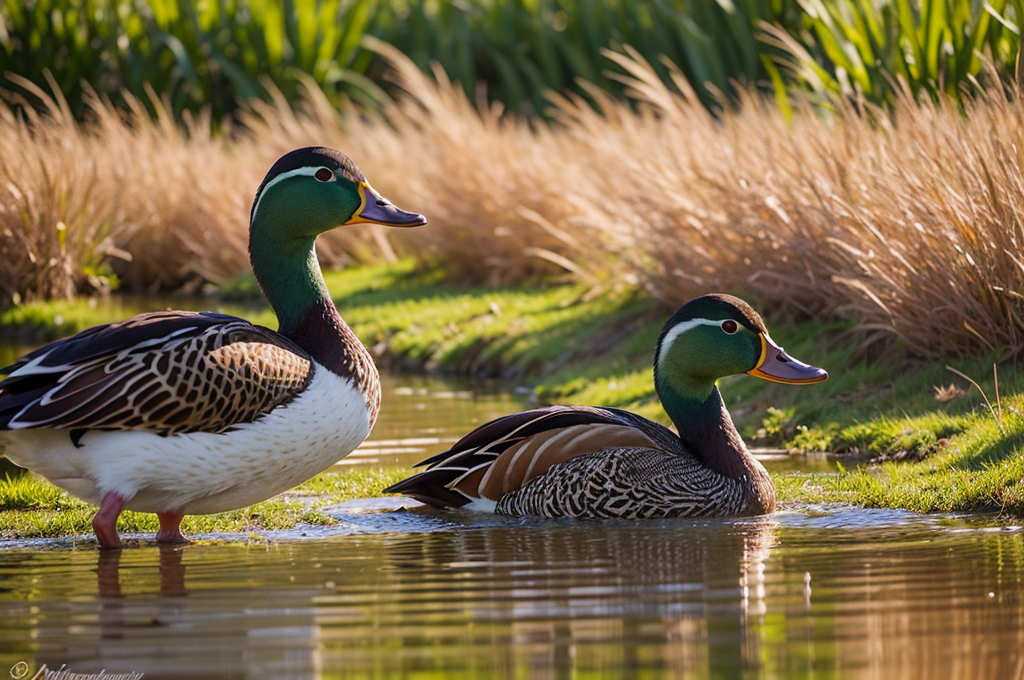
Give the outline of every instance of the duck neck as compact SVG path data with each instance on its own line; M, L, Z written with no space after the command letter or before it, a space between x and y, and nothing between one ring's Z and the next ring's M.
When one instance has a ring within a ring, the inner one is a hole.
M319 266L313 238L294 239L265 242L250 237L250 259L254 275L275 313L279 323L279 332L294 340L309 352L313 349L300 342L299 332L310 312L328 305L334 309Z
M715 383L687 385L682 388L659 381L656 376L656 388L665 409L675 425L684 446L704 465L725 477L738 481L746 487L751 496L751 509L754 513L769 512L774 508L774 490L768 473L757 459L750 453L735 426Z
M267 243L250 237L250 259L254 275L279 320L278 332L293 341L319 364L337 375L350 380L366 397L368 407L375 418L380 402L379 377L372 357L338 313L326 287L315 251L315 238L297 239Z

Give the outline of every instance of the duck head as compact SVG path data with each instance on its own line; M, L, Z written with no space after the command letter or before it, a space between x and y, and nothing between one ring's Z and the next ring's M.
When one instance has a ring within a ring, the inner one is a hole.
M656 388L664 403L669 396L704 401L714 390L716 379L730 375L746 373L771 381L792 384L810 384L827 380L828 372L793 359L772 340L762 319L749 304L731 295L711 294L694 299L683 306L665 324L658 341L654 369Z
M256 192L250 216L249 252L253 273L277 315L282 333L291 336L315 309L331 306L313 245L317 236L340 226L363 224L379 224L397 227L413 227L427 224L423 215L402 211L374 190L354 162L342 153L325 147L305 147L285 154L271 168Z
M423 215L402 211L374 190L354 162L342 153L325 147L306 147L285 154L270 169L256 193L251 212L250 230L271 231L278 238L309 239L340 226L367 223L399 227L413 227L427 224Z

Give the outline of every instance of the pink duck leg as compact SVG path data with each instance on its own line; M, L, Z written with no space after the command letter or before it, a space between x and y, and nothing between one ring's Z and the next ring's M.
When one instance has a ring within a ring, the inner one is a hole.
M111 491L104 495L100 507L92 521L93 529L102 548L121 548L121 542L116 527L117 520L127 500L115 492Z
M185 513L180 511L170 511L157 514L160 523L160 527L156 535L156 541L160 543L180 544L191 543L180 531L180 525Z

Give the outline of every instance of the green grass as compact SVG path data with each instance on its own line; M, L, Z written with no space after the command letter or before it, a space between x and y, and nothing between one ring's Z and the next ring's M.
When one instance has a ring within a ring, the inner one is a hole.
M281 530L303 526L336 524L335 520L322 512L323 508L348 500L378 496L385 487L398 481L408 473L400 468L371 469L363 468L348 468L343 471L328 471L283 494L240 510L212 515L189 515L182 521L182 530L187 535L218 533L247 533L260 530ZM76 498L47 482L30 475L18 475L0 480L0 539L46 538L92 534L91 520L97 508ZM126 511L119 518L118 531L129 533L153 533L159 528L155 514Z
M136 310L130 305L121 304L119 298L104 300L97 299L85 300L56 300L8 307L0 311L0 328L5 336L22 340L26 342L55 339L73 334L88 327L121 319L143 310Z
M1018 27L1022 6L1019 0L996 0L985 4L969 1L927 0L798 0L807 30L800 36L781 36L780 45L796 63L796 72L807 88L820 93L879 104L892 101L900 89L905 88L916 97L926 93L934 101L941 93L958 100L971 91L984 91L980 85L989 75L996 74L1005 82L1012 81L1019 44Z
M290 0L284 4L230 0L200 3L183 0L6 0L0 3L0 63L3 69L25 77L48 90L47 77L68 97L71 108L80 115L89 88L116 99L122 89L148 101L147 86L169 102L175 114L208 108L217 120L236 109L240 100L270 96L274 88L293 97L307 78L338 99L346 95L368 104L380 98L381 89L365 76L374 56L359 45L377 12L378 0Z
M921 418L891 423L885 429L895 430L903 424L912 439L923 441L926 457L920 462L888 462L841 470L834 474L804 475L793 473L777 476L775 480L780 498L787 502L806 503L849 503L869 507L901 508L919 512L995 512L1018 518L1024 516L1024 418L1014 411L1004 418L1002 429L992 413L980 411L950 423L932 415L923 431L926 435L918 437ZM1019 410L1024 404L1024 398L1018 395L1006 404ZM948 437L938 438L935 425L949 433Z
M546 91L582 91L581 79L622 97L626 89L609 72L603 50L631 45L670 82L670 70L660 60L670 60L704 103L717 108L737 84L772 88L785 108L787 86L878 103L893 99L898 77L915 93L947 93L956 97L985 76L985 58L997 74L1011 80L1018 47L1019 0L919 0L828 0L708 2L605 0L473 0L456 3L416 0L293 0L282 3L229 0L200 3L183 0L4 0L0 2L0 70L13 72L50 91L50 81L67 96L72 110L81 116L89 88L118 98L121 89L147 102L147 86L167 100L177 116L207 108L217 120L252 98L270 99L277 93L291 101L309 83L322 89L336 105L353 98L365 107L378 105L387 86L386 71L368 45L368 39L379 39L395 45L427 72L436 63L473 98L480 91L514 111L546 112Z
M783 447L794 452L838 451L852 454L839 474L776 474L779 501L788 504L843 503L931 512L999 512L1012 517L1024 517L1024 377L1012 365L1000 364L998 401L990 357L978 357L952 366L976 381L992 403L991 409L976 388L940 363L911 362L896 355L865 356L847 325L810 323L795 325L775 324L766 319L773 335L794 357L829 369L830 380L814 386L785 386L739 375L721 381L724 398L744 436L755 446ZM366 344L384 355L382 360L408 369L430 367L451 372L515 377L532 385L540 401L620 406L667 423L653 390L650 362L657 335L669 311L627 286L591 294L580 285L554 285L512 290L454 288L437 283L437 274L422 275L409 260L394 266L362 267L326 274L340 310ZM373 470L350 468L321 475L285 494L236 512L185 518L186 533L239 532L332 523L321 508L351 498L374 496L410 471L396 468ZM0 537L88 535L93 508L48 484L23 475L0 483ZM0 314L0 326L13 333L21 322L43 335L122 317L125 306L80 302L61 305L64 324L46 324L54 304L29 304ZM223 296L175 306L219 309L274 327L273 316L249 279L239 279L225 288ZM156 516L126 512L118 528L126 532L155 532ZM885 462L866 463L869 456Z

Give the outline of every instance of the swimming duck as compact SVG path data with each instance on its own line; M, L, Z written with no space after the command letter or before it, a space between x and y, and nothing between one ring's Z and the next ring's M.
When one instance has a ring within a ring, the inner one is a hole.
M369 223L411 228L427 223L422 215L402 211L378 194L350 158L332 149L309 146L286 154L273 165L256 192L250 215L249 251L252 270L280 323L277 332L232 316L208 312L165 311L138 315L122 322L95 327L42 347L0 371L8 377L0 383L0 439L10 460L37 473L76 496L100 506L91 524L102 547L120 547L116 521L123 508L158 514L157 542L186 542L179 528L184 514L210 514L244 507L278 494L310 478L354 450L368 436L380 408L380 383L372 357L339 315L325 285L314 248L315 237L338 226Z
M654 385L662 404L679 433L625 410L607 407L557 406L538 408L494 420L467 434L450 449L418 464L428 468L384 490L407 495L434 507L459 507L514 516L597 518L640 518L682 516L745 516L771 513L775 506L774 486L766 470L747 448L734 425L716 383L718 378L743 372L768 380L792 384L808 384L827 380L827 371L796 361L772 340L761 318L748 303L730 295L712 294L689 301L667 321L658 339L654 360Z

